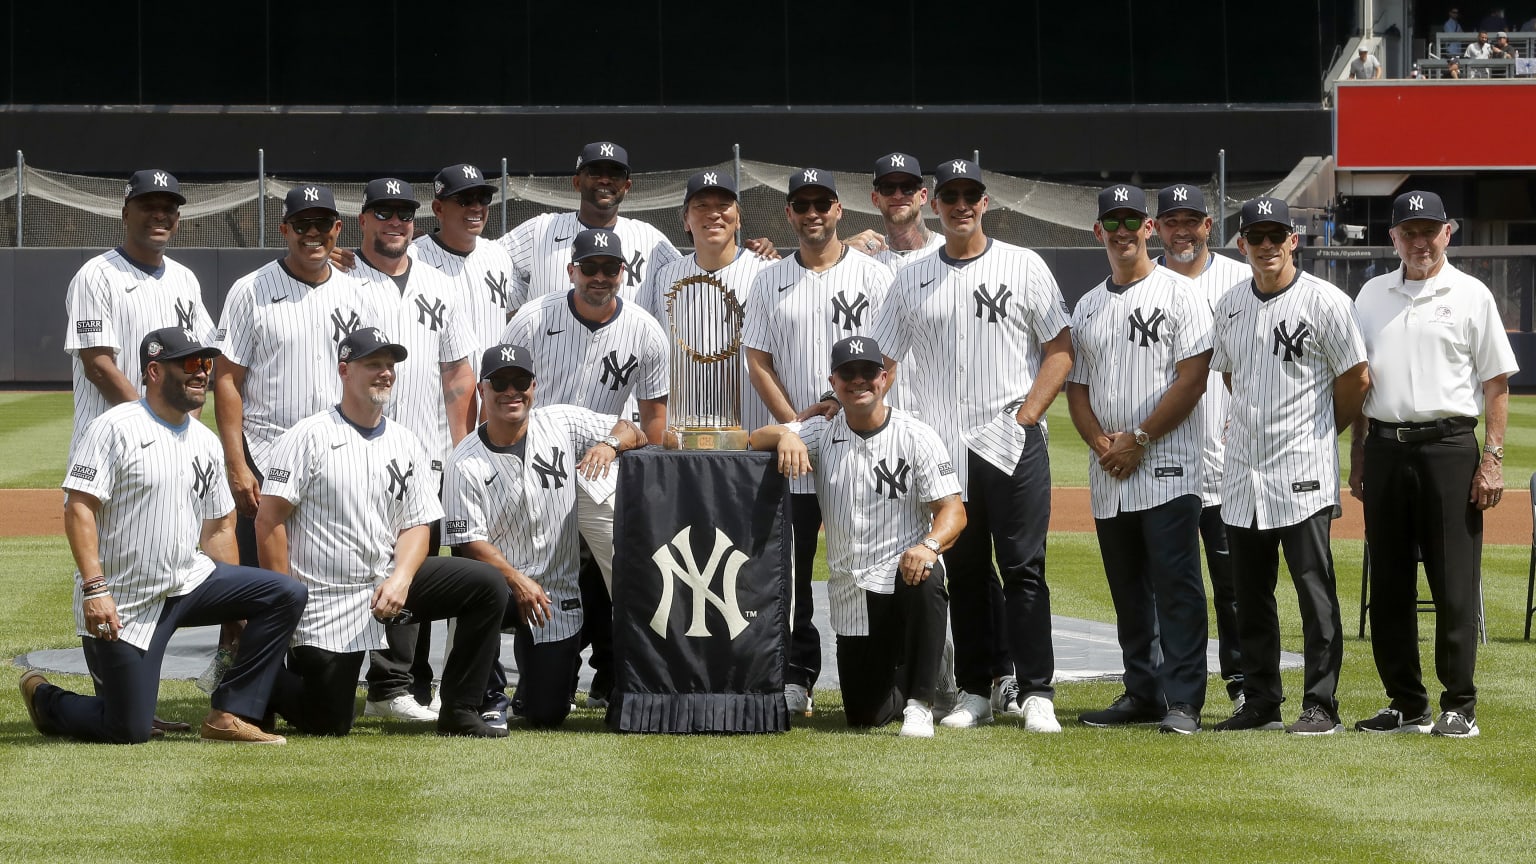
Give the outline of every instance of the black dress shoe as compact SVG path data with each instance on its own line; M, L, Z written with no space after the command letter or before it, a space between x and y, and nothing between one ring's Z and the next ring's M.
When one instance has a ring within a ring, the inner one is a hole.
M509 734L507 729L494 727L484 722L479 713L467 710L458 709L450 711L445 709L441 714L438 721L437 734L444 736L490 738L506 738Z

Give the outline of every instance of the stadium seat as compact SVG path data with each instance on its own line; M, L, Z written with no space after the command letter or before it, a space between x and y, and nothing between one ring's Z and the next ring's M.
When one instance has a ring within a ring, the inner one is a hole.
M1370 551L1368 538L1364 547L1362 566L1362 582L1358 638L1365 639L1368 620L1367 616L1370 605ZM1488 639L1482 586L1480 582L1479 587L1479 606L1478 625L1482 643L1487 645ZM1421 614L1436 612L1432 598L1421 595L1417 601L1417 611ZM1536 529L1533 529L1532 554L1532 578L1536 580ZM1422 563L1422 551L1415 547L1415 561ZM1533 492L1536 492L1536 474L1533 474L1532 481ZM1527 628L1527 639L1529 636L1530 614L1528 611ZM1533 518L1536 518L1536 507L1533 507Z

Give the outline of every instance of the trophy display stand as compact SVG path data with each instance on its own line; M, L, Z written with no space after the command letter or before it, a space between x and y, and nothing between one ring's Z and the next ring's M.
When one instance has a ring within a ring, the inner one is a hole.
M668 445L677 449L713 451L747 450L749 431L741 426L741 402L744 374L741 335L744 317L741 304L734 291L713 275L701 274L679 280L665 293L668 331L671 337Z

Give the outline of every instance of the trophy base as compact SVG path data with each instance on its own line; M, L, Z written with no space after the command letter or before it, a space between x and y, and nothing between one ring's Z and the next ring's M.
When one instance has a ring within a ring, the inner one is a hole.
M669 427L668 432L677 449L688 450L719 451L742 451L748 449L749 431L737 427L727 428Z

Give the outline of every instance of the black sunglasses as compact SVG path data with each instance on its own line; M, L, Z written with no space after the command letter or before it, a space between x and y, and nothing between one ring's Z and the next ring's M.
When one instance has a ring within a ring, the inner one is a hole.
M814 206L817 213L826 214L838 200L834 198L823 197L814 199L793 199L788 203L796 214L805 214Z
M1252 229L1243 232L1243 237L1248 245L1257 247L1262 245L1266 239L1277 246L1283 245L1291 234L1288 230L1281 228L1264 230Z
M941 203L948 205L952 205L956 203L963 197L966 204L974 206L980 202L985 193L981 190L969 189L963 192L956 190L946 190L939 192L937 196Z
M403 222L409 223L414 221L416 208L401 206L396 208L380 207L372 208L371 212L377 221L384 222L397 218Z
M1104 218L1099 220L1101 225L1106 232L1114 232L1118 231L1122 223L1126 229L1133 232L1140 230L1145 221L1143 217L1126 217L1124 218Z
M509 387L519 392L527 392L533 385L536 376L530 375L516 375L512 376L494 376L487 379L493 391L498 393L505 392Z
M580 271L588 277L596 276L599 272L608 277L615 277L619 275L624 263L611 259L601 263L589 260L580 261L577 265Z
M921 184L917 183L905 183L886 182L877 184L876 189L879 194L886 197L893 196L899 192L904 195L909 196L915 195L917 191L923 188Z
M481 189L473 191L465 191L449 196L450 200L462 207L469 207L475 205L489 205L493 199L493 193L489 190Z
M340 220L334 216L319 216L299 219L291 219L288 223L295 233L301 235L306 234L312 230L316 230L323 234L330 232Z
M880 373L884 371L884 367L870 362L854 362L842 365L835 371L835 375L845 382L849 382L861 379L867 381L871 381L878 377Z

